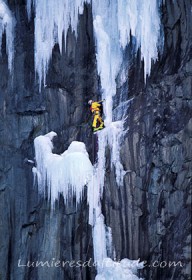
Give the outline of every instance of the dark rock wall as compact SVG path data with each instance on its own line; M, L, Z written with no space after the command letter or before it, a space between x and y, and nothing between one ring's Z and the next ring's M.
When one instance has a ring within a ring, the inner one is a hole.
M24 0L8 1L8 2L16 18L15 37L15 55L13 77L8 74L4 35L0 63L0 121L1 125L0 136L1 146L0 153L0 237L0 279L94 279L95 269L55 268L36 268L18 267L18 259L23 263L38 260L87 260L93 256L91 229L88 225L88 209L85 199L77 210L72 204L66 207L61 196L57 204L55 212L51 213L48 201L38 196L37 186L33 186L32 166L26 163L26 158L34 159L33 139L37 136L53 130L57 132L59 137L55 139L55 152L63 152L73 140L84 141L87 146L91 160L95 161L94 142L90 128L87 100L98 95L99 83L96 67L91 10L90 6L86 6L84 14L80 18L77 41L69 29L65 51L61 55L57 44L54 49L45 88L39 93L38 83L35 79L34 66L34 26L33 17L28 23ZM164 51L152 69L152 74L144 85L139 51L134 59L131 51L127 85L119 86L118 90L129 91L128 98L134 98L129 102L128 118L126 123L127 133L121 147L121 156L123 165L127 171L124 187L118 188L115 183L114 172L110 167L110 154L108 150L104 195L102 206L107 225L112 228L114 247L117 259L124 257L146 259L149 264L155 260L164 261L182 261L184 268L145 268L144 273L147 279L189 279L189 264L188 260L190 213L191 155L192 120L191 109L191 78L192 72L191 57L192 53L191 44L191 0L178 1L167 1L163 9L162 21L164 26L165 42Z
M128 112L128 119L125 126L127 130L126 136L120 148L122 162L127 173L124 180L124 187L118 189L114 181L114 170L110 170L110 162L107 162L107 173L103 204L103 210L105 214L107 225L112 227L114 245L118 259L129 256L134 259L140 258L147 261L146 267L143 272L146 279L190 279L190 237L192 166L192 141L191 137L192 129L192 58L191 1L164 1L162 21L164 25L164 50L158 61L152 68L152 75L147 79L146 86L143 82L142 69L143 65L140 61L139 51L136 57L130 60L128 87L130 100ZM181 262L176 267L168 267L169 261ZM122 85L118 92L124 90Z
M73 140L85 141L92 161L92 135L90 127L90 116L87 101L98 92L98 80L95 59L95 50L93 36L91 7L86 5L84 13L80 18L78 30L78 38L69 30L67 37L66 49L61 55L57 44L54 48L46 84L46 88L39 92L38 80L35 79L34 60L34 24L33 17L28 23L26 11L25 1L9 1L9 5L16 19L15 34L15 49L14 70L11 77L8 72L5 39L4 35L0 63L0 101L1 111L0 115L1 129L0 133L1 145L1 167L0 210L1 214L0 231L0 268L0 279L65 279L77 279L91 279L95 269L70 268L66 263L65 268L48 268L18 267L18 260L22 264L39 260L45 261L60 260L66 261L75 260L80 260L84 261L92 257L92 231L88 223L88 207L85 199L77 210L74 203L66 207L61 196L55 211L51 214L49 202L38 196L37 185L33 186L32 165L27 163L27 159L34 160L33 140L40 134L44 134L52 130L58 133L58 138L54 139L55 152L59 153L64 151Z

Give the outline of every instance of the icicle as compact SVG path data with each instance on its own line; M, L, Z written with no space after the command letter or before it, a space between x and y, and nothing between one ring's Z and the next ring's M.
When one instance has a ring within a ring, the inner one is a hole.
M67 0L51 0L47 1L43 0L33 0L35 11L35 69L38 75L39 79L39 88L41 91L41 82L45 87L46 80L46 76L53 48L56 43L59 43L60 52L62 52L62 44L63 34L66 42L66 38L68 29L71 25L72 32L73 31L77 37L77 30L79 15L83 13L84 7L84 3L90 3L90 0L73 0L75 1ZM31 13L31 0L27 0L27 8L28 16L30 19Z
M1 0L0 1L0 54L1 56L2 37L3 33L6 32L6 52L8 56L8 68L11 73L13 65L14 47L14 33L13 35L14 29L14 20L10 10L6 4L6 3Z
M148 0L144 1L140 0L118 0L118 27L120 35L120 44L124 49L130 41L130 32L136 39L137 48L141 47L141 54L144 61L144 77L146 78L147 75L150 75L151 67L151 60L155 61L158 57L158 44L160 33L160 23L159 10L160 0Z
M26 2L27 8L28 20L30 20L31 16L31 12L32 0L27 0L27 4Z
M112 1L104 0L92 0L94 20L94 28L96 36L98 55L97 53L98 71L101 75L102 85L106 96L115 94L115 85L114 80L121 61L121 49L126 47L130 40L130 33L136 38L137 48L141 47L141 53L144 60L145 76L150 74L151 66L151 60L157 60L157 43L159 39L160 31L160 20L158 12L160 1L154 0L148 0L144 1L140 0L116 0ZM69 25L77 37L77 29L79 14L83 14L84 3L90 3L90 0L77 0L73 1L69 0L49 0L49 2L42 0L27 0L27 11L29 19L31 15L31 7L33 2L35 9L35 69L39 76L40 88L42 81L45 85L46 74L54 45L58 43L62 52L62 38L64 34L65 42ZM104 84L108 80L107 89ZM112 115L107 113L109 119Z

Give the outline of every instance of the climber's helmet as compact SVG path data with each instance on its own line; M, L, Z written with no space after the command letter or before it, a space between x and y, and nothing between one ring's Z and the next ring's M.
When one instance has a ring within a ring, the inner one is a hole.
M88 104L91 105L93 101L91 99L90 101L89 99Z

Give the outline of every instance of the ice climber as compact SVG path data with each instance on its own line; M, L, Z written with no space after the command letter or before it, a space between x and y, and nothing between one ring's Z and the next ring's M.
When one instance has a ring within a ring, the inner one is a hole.
M95 132L104 128L104 121L102 119L102 104L104 100L96 102L97 101L89 100L88 103L90 105L90 109L93 115L93 121L92 126L93 132Z

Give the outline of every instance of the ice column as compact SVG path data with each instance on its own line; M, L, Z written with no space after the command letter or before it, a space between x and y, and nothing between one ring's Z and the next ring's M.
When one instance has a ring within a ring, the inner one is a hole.
M120 147L123 134L123 119L113 123L113 98L116 93L116 78L123 63L123 53L130 40L130 34L135 37L136 49L140 48L142 57L144 61L144 77L150 75L151 67L151 61L158 59L158 43L160 35L160 28L159 7L160 1L156 0L116 0L112 1L108 0L92 0L92 6L94 23L93 21L96 46L97 68L100 76L102 91L102 99L105 99L104 105L105 121L106 128L98 133L99 150L98 151L98 161L95 167L96 169L95 175L98 186L95 197L91 199L93 205L89 206L94 208L90 213L90 219L93 223L93 241L97 251L93 251L96 261L102 260L102 264L107 259L111 265L98 265L98 271L97 280L120 279L139 279L136 275L136 270L144 266L137 261L132 261L125 259L118 264L109 259L103 258L107 253L106 235L104 221L101 211L101 201L104 184L105 168L105 149L108 144L111 148L111 162L115 168L117 185L122 185L125 172L120 161L119 147ZM97 246L100 244L97 235L102 239L101 246Z
M56 135L55 131L50 133L36 137L34 141L35 150L35 154L37 166L33 168L33 172L38 182L38 187L39 191L43 194L47 193L50 200L53 208L56 200L57 200L60 193L62 193L65 201L67 203L72 200L74 195L76 198L76 203L80 202L82 197L85 185L88 185L89 181L91 181L93 173L93 168L88 156L84 143L75 141L72 142L69 147L64 153L60 155L52 153L53 145L52 140Z
M8 56L8 68L10 72L11 72L13 65L14 47L14 20L10 10L4 1L0 0L0 56L1 54L2 36L5 31L6 33L6 52Z

